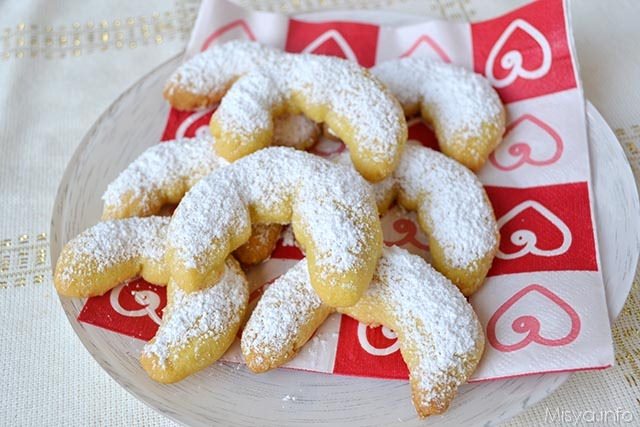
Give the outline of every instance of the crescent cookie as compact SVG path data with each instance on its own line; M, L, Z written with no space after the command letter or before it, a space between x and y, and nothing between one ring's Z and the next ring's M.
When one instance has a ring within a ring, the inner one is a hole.
M274 119L283 114L303 114L317 123L327 123L333 131L350 149L355 167L363 176L372 181L380 181L394 170L407 138L407 128L402 108L386 88L365 69L354 63L334 57L306 54L287 54L254 42L233 41L218 45L190 59L171 76L164 90L165 98L176 108L192 108L220 101L220 105L210 120L211 131L216 139L215 148L220 155L228 160L234 160L272 144L274 132Z
M420 112L423 118L433 126L442 152L475 171L479 170L499 143L505 130L505 110L498 94L484 77L460 67L423 57L411 57L384 62L372 68L371 72L380 79L398 99L406 114L410 116Z
M200 291L187 294L169 282L167 290L168 297L161 324L153 340L144 347L141 363L152 379L162 382L175 382L209 365L221 357L233 342L245 315L249 292L248 283L237 262L230 256L225 262L223 274L219 282ZM169 223L169 217L152 217L122 219L103 222L91 227L65 245L56 265L54 280L57 291L62 295L73 297L87 297L101 295L123 282L141 275L147 281L160 285L167 283L169 273L164 267L166 229Z
M484 350L484 337L481 326L471 306L452 283L426 263L423 259L397 247L384 248L371 284L360 300L353 306L334 309L324 304L311 287L306 263L301 261L267 288L245 326L241 340L241 349L248 367L255 372L263 372L281 365L293 357L331 312L335 310L370 325L385 325L396 332L402 356L408 366L414 406L421 417L444 412L456 394L459 386L467 381L477 367Z
M139 276L154 284L166 284L169 277L169 272L164 263L166 234L169 223L169 217L133 218L101 222L91 227L67 243L64 247L57 262L54 274L54 283L58 293L68 297L88 297L101 295L126 280Z
M148 148L122 171L108 186L102 197L104 204L102 216L103 220L154 215L160 212L162 207L168 204L177 204L188 190L201 179L212 171L228 164L226 160L217 155L212 148L213 140L209 137L201 138L182 138L157 144Z
M491 204L481 183L475 174L456 161L434 150L415 144L407 144L398 167L391 177L372 185L380 214L384 213L395 199L405 208L417 212L419 224L428 237L433 266L455 284L465 296L470 296L482 285L491 265L498 248L500 235ZM344 164L349 162L349 158L341 154L337 161Z
M196 292L186 293L170 281L167 287L168 303L163 315L162 322L154 338L144 346L140 360L141 365L153 380L163 383L171 383L176 382L210 365L221 357L234 341L237 333L244 319L247 307L249 294L248 282L238 263L231 256L226 260L223 273L220 279L215 285Z
M185 193L203 177L218 168L228 165L227 161L217 155L212 147L212 138L182 138L158 144L148 148L111 182L102 197L104 204L102 219L106 220L133 217L141 217L159 214L163 206L179 203ZM252 236L248 243L238 248L234 254L242 264L252 265L263 261L271 254L278 240L281 229L279 224L265 225L257 224L252 231ZM301 130L295 135L288 137L283 132L282 139L290 138L287 142L301 141L307 130L303 125ZM283 118L283 122L293 121L297 123L299 119Z
M369 284L382 247L382 231L370 186L353 170L305 152L283 147L271 147L256 152L210 174L195 185L185 196L172 217L167 236L167 260L172 280L186 292L194 291L215 280L220 274L223 263L229 253L249 239L252 223L292 224L294 234L306 251L312 285L323 301L332 306L349 306L356 302Z

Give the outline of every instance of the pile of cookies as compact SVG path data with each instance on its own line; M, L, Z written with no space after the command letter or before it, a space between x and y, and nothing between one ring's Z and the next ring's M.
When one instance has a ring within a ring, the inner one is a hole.
M460 387L473 373L484 350L484 336L477 318L466 298L482 285L500 241L491 204L475 174L502 138L506 116L498 95L484 78L464 69L423 58L407 58L383 63L369 70L342 59L317 55L284 53L253 42L234 41L212 47L183 64L168 80L163 94L172 106L183 111L219 105L210 121L211 136L166 142L148 149L118 176L104 192L103 220L66 244L56 265L54 281L59 294L71 297L99 296L126 280L139 276L152 283L167 286L168 302L157 334L144 348L140 362L151 378L166 383L178 381L220 359L242 329L241 350L251 371L264 372L291 360L330 314L337 311L369 325L384 325L396 331L402 355L409 368L414 405L421 417L444 412ZM291 224L294 237L307 256L268 287L252 312L248 310L249 287L242 267L268 259L285 224ZM399 247L384 247L379 217L394 203L416 212L422 229L428 236L433 265ZM433 127L443 153L408 143L406 117L419 114ZM344 142L349 151L330 160L305 152L322 134L321 126ZM170 217L161 215L168 205L178 205Z

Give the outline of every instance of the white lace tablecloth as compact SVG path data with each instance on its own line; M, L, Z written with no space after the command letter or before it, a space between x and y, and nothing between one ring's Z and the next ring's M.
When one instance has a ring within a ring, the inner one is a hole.
M35 0L0 3L0 372L0 425L116 425L129 426L170 425L174 424L133 398L111 380L86 352L67 323L52 286L48 247L49 220L58 183L77 144L92 124L120 93L157 65L184 49L199 3L195 0L131 2L127 1ZM574 30L586 94L615 131L631 163L636 179L640 181L640 2L633 0L602 1L583 0L572 3ZM640 283L637 276L633 290L619 319L613 324L617 365L605 371L577 373L553 395L511 420L509 426L552 424L550 416L563 411L584 414L612 411L631 411L635 424L640 424ZM241 2L247 6L290 13L331 8L385 8L458 20L473 20L489 17L524 1L464 0L257 0Z

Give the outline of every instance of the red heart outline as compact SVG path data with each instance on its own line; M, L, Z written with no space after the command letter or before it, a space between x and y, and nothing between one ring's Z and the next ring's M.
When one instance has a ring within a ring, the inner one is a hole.
M423 34L413 43L409 49L400 55L400 58L410 57L417 49L421 44L427 44L444 62L448 63L452 62L449 56L439 44L433 39L429 35Z
M512 352L524 348L532 342L551 347L567 345L575 340L579 334L581 327L581 323L580 318L576 311L565 301L548 289L538 284L531 284L516 293L501 305L491 317L487 325L487 338L490 344L499 351L504 352ZM528 315L520 316L513 321L511 326L514 332L519 333L529 332L522 340L514 344L509 345L503 344L499 341L496 335L496 325L501 316L519 300L529 293L534 291L541 294L560 307L571 318L571 329L567 335L558 339L550 339L542 337L539 333L540 327L540 322L536 317Z
M240 20L233 21L217 29L207 37L205 41L202 46L201 51L206 51L213 42L224 34L239 26L245 32L250 41L256 41L256 38L248 24L244 20L240 19Z
M409 244L417 248L427 251L429 250L429 246L419 241L417 238L418 229L416 225L412 220L405 218L399 218L393 222L392 228L398 233L405 235L396 241L385 241L386 246L403 246Z
M497 168L504 171L510 171L516 169L525 164L529 164L535 166L545 166L550 165L558 161L562 155L564 148L563 140L555 130L545 122L534 116L527 113L515 120L507 126L503 138L506 139L513 129L517 127L523 122L528 121L541 129L551 137L556 142L556 150L554 154L551 158L543 160L536 160L531 157L531 146L525 142L515 142L508 146L508 153L514 157L521 157L514 164L509 166L502 165L496 160L495 151L490 154L489 161Z

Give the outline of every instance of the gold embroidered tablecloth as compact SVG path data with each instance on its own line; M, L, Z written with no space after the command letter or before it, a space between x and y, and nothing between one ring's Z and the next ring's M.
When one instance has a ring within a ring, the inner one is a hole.
M198 0L89 2L77 0L1 2L0 6L0 189L0 330L2 378L0 385L0 425L174 425L127 394L96 364L69 327L52 288L47 233L56 189L67 162L84 134L116 97L145 73L185 48L198 7ZM640 183L640 44L640 28L637 23L640 4L634 0L607 2L584 0L572 4L574 31L586 94L614 129ZM607 370L574 374L558 391L508 423L513 426L550 424L556 412L572 411L573 415L604 411L631 411L635 423L640 423L640 285L638 275L623 312L613 326L617 365ZM474 20L492 16L525 1L460 0L244 0L241 5L289 13L338 8L385 8L457 20Z

